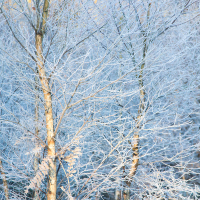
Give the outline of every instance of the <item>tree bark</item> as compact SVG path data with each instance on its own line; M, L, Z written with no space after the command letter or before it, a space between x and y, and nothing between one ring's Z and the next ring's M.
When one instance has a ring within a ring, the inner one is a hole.
M134 135L133 138L134 143L132 145L133 157L131 166L128 177L130 179L126 181L127 186L129 187L131 186L131 182L130 180L135 174L137 170L139 162L139 136L141 119L144 113L145 103L145 92L143 82L143 72L145 64L145 61L143 61L143 62L140 68L139 83L140 97L140 101L138 110L138 114L136 122L136 130ZM130 198L130 191L128 188L123 194L124 200L129 200ZM144 40L143 59L143 60L145 59L147 50L146 37Z
M46 27L46 23L48 16L49 4L50 0L44 0L44 2L42 14L42 18L40 18L38 14L37 23L37 28L35 36L35 41L37 60L37 65L41 84L44 97L44 104L46 121L47 139L48 147L48 151L47 156L50 158L49 163L49 178L48 187L47 200L56 200L57 179L56 170L56 162L55 157L56 153L55 148L55 138L54 127L53 116L52 103L51 90L49 85L49 81L46 75L44 63L43 52L43 36L45 32ZM39 4L37 4L37 10L40 11Z
M43 56L42 40L43 38L42 34L40 34L36 33L35 40L37 59L37 63L39 74L41 84L44 97L45 104L44 105L45 109L46 125L47 134L48 152L48 157L50 158L49 167L49 178L47 199L50 200L56 200L56 185L57 181L56 172L56 168L55 153L56 155L55 148L55 144L54 125L53 118L52 103L51 90L49 86L49 82L47 77L46 75Z
M140 100L139 104L137 120L136 121L136 129L135 133L133 137L134 142L132 145L133 157L130 171L129 172L128 178L129 178L126 182L127 186L129 187L131 186L131 182L130 180L135 174L137 170L139 162L139 139L140 141L139 134L141 125L141 118L143 117L145 106L145 92L143 80L143 73L145 65L146 54L148 49L147 39L147 35L145 31L142 30L142 34L144 38L143 43L143 53L142 57L143 61L140 67L139 81L139 87L140 97L139 95ZM129 200L130 198L130 191L128 188L123 194L124 200ZM147 17L147 25L148 27L150 12L151 4L150 2L148 6Z
M6 200L9 200L9 193L8 186L5 174L3 168L2 162L0 158L0 172L2 176L4 188L4 191Z
M0 171L2 178L4 187L4 191L6 200L9 200L9 191L7 182L3 167L3 165L1 159L0 160ZM2 116L2 109L0 115Z

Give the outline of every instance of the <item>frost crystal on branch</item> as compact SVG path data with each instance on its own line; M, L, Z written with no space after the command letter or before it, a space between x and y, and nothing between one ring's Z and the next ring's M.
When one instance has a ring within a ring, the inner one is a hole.
M113 199L117 200L144 199L200 199L199 180L200 136L199 132L200 112L199 106L200 100L200 63L199 58L200 50L199 2L195 0L139 0L135 1L121 0L114 1L98 0L76 0L72 1L60 0L9 0L1 2L0 11L0 135L0 183L0 196L4 199L51 200L74 199Z

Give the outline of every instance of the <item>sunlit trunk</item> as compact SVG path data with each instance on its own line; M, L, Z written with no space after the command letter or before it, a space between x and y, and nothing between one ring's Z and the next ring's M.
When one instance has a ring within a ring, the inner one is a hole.
M0 160L0 171L3 182L4 188L4 192L6 200L10 199L9 198L9 193L7 181L4 171L3 166L1 159ZM0 115L2 116L2 109Z
M139 162L139 143L140 139L139 134L141 126L141 121L144 114L145 104L145 92L143 80L143 71L144 71L146 55L148 47L147 42L147 35L145 31L142 31L142 34L144 38L143 43L143 61L140 67L140 73L138 78L139 84L139 97L140 99L138 111L138 115L136 120L136 124L135 128L136 130L133 137L133 141L132 146L133 156L131 166L128 177L128 179L126 182L128 188L130 188L131 184L131 181L130 181L135 174L136 174ZM123 196L124 200L129 200L130 198L130 190L131 189L126 189L123 194ZM148 27L148 23L150 14L151 3L150 2L148 6L147 19L147 25Z
M135 174L137 170L139 162L139 137L141 118L143 117L145 98L145 92L143 82L143 72L145 64L145 62L144 61L140 68L139 82L140 96L140 101L138 110L138 114L136 124L136 129L135 133L133 137L133 141L132 146L133 156L131 166L128 177L130 179L127 181L126 182L127 186L130 187L131 185L131 181L130 181ZM124 192L123 196L124 200L129 200L130 198L130 189L126 189ZM147 48L146 43L146 38L144 41L143 57L143 61L145 59L146 55Z
M53 117L52 102L51 91L48 78L47 78L44 64L43 51L43 36L45 32L46 27L46 23L48 16L49 5L50 1L49 0L45 0L44 2L42 14L42 19L38 14L37 23L37 28L35 36L35 41L37 60L37 65L41 84L44 97L44 103L46 122L47 139L48 151L47 155L50 159L49 164L48 190L47 197L48 200L56 200L57 179L56 172L56 166L55 153L56 155L55 146L55 141L54 126ZM38 2L37 4L37 8L38 12L40 10L39 6L40 6Z
M54 127L53 120L52 101L51 92L48 79L46 75L45 69L43 56L42 41L42 35L40 34L36 34L36 39L35 37L36 43L37 59L37 63L39 74L41 84L44 97L44 105L45 109L46 125L47 136L48 150L48 157L52 159L49 163L49 177L48 190L47 199L50 200L56 200L56 184L57 180L56 173L55 148L55 142Z
M2 162L0 158L0 172L2 177L4 188L4 192L6 200L10 199L9 198L9 193L8 186L5 174L3 168Z

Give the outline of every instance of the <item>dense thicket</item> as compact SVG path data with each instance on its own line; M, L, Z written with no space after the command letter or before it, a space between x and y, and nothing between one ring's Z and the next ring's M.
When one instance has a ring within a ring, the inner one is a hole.
M161 1L153 0L146 1L122 0L107 1L103 0L76 0L72 1L62 0L10 0L1 2L0 7L0 157L1 184L0 189L0 198L5 199L47 199L51 200L60 199L113 199L117 200L140 199L200 199L199 176L199 146L200 142L199 127L200 78L199 55L199 1L185 0L180 1L172 0Z

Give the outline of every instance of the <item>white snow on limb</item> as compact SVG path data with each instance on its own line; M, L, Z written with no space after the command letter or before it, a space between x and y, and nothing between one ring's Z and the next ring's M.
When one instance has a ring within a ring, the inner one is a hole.
M29 186L26 187L26 189L25 193L29 193L28 192L29 189L33 189L40 186L45 177L48 173L49 167L48 163L53 161L51 160L53 159L48 158L50 157L45 157L47 158L44 158L41 164L40 164L37 172L33 179L31 180Z
M37 145L33 150L27 152L25 155L34 154L41 152L41 150L44 148L42 146L38 147Z
M75 150L71 151L75 154L78 155L82 155L81 150L79 147L76 147Z
M67 191L65 190L63 186L61 186L62 191L66 193L69 199L70 200L74 200L74 199L71 194Z

